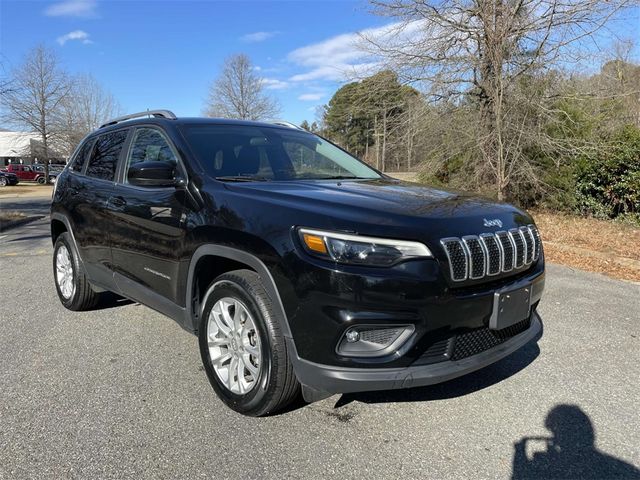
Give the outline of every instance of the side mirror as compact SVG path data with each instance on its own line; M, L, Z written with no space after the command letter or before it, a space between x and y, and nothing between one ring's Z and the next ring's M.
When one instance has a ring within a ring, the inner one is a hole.
M127 175L128 181L131 185L140 186L158 187L173 186L179 186L183 181L176 179L176 164L166 162L152 161L134 163L128 170Z

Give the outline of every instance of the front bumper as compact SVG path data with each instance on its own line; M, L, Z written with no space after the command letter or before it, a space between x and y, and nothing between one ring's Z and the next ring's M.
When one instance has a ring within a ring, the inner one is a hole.
M294 355L294 368L299 381L305 386L322 393L331 394L407 388L429 385L443 382L475 371L496 362L512 353L531 341L539 339L543 332L542 320L534 310L531 315L531 324L528 329L493 348L457 361L448 361L427 365L398 368L348 368L314 363ZM291 351L296 352L292 341L288 339Z

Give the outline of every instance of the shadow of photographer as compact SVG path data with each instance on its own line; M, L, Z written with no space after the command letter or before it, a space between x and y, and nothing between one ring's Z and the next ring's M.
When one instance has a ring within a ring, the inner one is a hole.
M553 408L546 417L545 426L551 433L552 437L524 437L514 445L513 469L512 479L605 479L640 479L640 470L632 465L598 450L595 446L595 432L589 417L578 407L574 405L560 404ZM527 455L527 445L545 446L546 450Z

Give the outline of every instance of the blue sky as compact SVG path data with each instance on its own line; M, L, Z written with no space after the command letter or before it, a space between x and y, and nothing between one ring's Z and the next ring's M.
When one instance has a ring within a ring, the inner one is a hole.
M73 0L53 1L1 0L0 5L0 49L3 63L9 67L19 63L29 48L42 43L55 49L67 69L74 73L91 72L117 99L125 112L140 111L149 108L168 108L182 116L196 116L201 114L209 87L225 57L240 52L248 54L264 78L269 93L276 97L282 105L282 117L292 121L313 120L317 106L326 103L344 80L344 74L352 65L365 64L366 60L353 46L356 31L381 27L391 20L372 15L366 2L361 0L323 1L178 1ZM638 37L638 14L622 28Z
M316 51L304 59L295 55L297 49L328 40L335 36L382 24L385 20L369 14L367 3L359 1L288 2L212 1L74 1L51 2L3 0L1 4L0 39L3 59L10 65L18 63L29 48L41 42L57 50L65 66L72 72L90 72L112 92L127 112L153 108L171 108L177 115L194 116L201 113L208 89L225 57L236 52L247 53L266 80L268 92L278 98L282 106L282 117L297 122L314 119L316 106L326 103L338 86L343 72L325 52L320 59ZM325 71L315 72L324 64Z

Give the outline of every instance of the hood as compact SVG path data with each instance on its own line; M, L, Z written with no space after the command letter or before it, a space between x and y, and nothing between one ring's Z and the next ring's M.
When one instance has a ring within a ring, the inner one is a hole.
M226 183L225 188L238 194L250 196L262 202L306 212L327 218L328 225L341 230L364 231L365 224L369 232L385 230L389 233L397 227L414 229L415 233L424 229L442 236L459 236L499 230L533 222L529 216L514 206L467 193L448 191L427 186L388 178L372 180L310 181L283 181L244 183Z
M480 214L495 215L522 213L514 206L469 193L444 190L419 184L390 179L378 179L380 180L302 181L263 182L236 184L226 184L229 189L239 191L251 191L260 196L277 201L298 205L307 203L317 206L325 205L349 207L378 211L382 213L424 218L476 217Z

